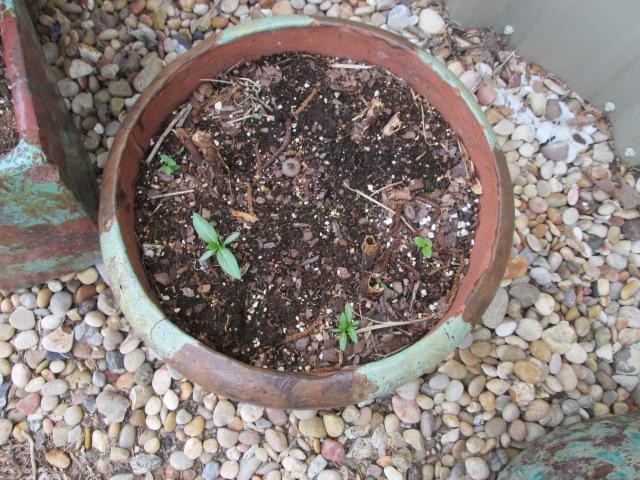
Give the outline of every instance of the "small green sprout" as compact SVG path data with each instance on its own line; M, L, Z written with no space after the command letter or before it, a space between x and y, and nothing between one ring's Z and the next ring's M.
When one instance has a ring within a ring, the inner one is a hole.
M218 234L214 227L199 214L193 213L193 225L196 232L201 239L207 243L207 251L199 258L200 262L204 262L215 254L217 262L224 272L235 279L241 280L241 272L236 259L232 252L227 246L236 240L239 236L241 232L234 232L221 242Z
M382 281L379 277L375 277L375 275L373 278L375 282L379 287L383 289L387 289L389 288L387 284Z
M171 156L165 154L161 154L160 159L162 165L159 169L160 172L166 175L172 175L179 170L180 166L178 164Z
M262 114L258 112L254 112L252 115L253 118L257 120L261 120L262 118Z
M432 254L432 241L431 239L418 236L414 238L415 244L422 250L422 255L426 258L431 258Z
M346 303L345 306L344 312L339 315L339 327L331 330L334 332L339 333L339 347L341 351L345 350L347 346L348 338L354 343L358 342L356 330L360 323L359 321L353 319L353 311L351 303Z

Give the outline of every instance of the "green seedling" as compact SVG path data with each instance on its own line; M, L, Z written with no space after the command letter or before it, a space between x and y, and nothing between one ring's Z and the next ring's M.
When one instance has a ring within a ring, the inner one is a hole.
M178 164L171 156L165 154L161 154L160 159L162 165L159 169L160 172L166 175L172 175L179 170L180 166Z
M207 250L200 258L200 263L205 261L215 254L217 262L224 272L235 279L241 280L241 272L236 259L232 252L227 246L234 242L239 236L241 232L235 232L231 234L222 242L215 228L200 215L194 212L193 217L193 225L196 232L201 239L207 243Z
M377 277L373 277L373 278L375 282L379 287L383 289L387 289L389 288L387 284L383 282L380 278Z
M433 244L431 239L418 236L413 239L415 243L421 250L423 257L427 258L431 258L432 254L432 248Z
M349 338L354 343L358 342L356 330L360 323L359 321L353 319L353 311L351 303L346 303L345 306L344 312L340 314L338 327L331 330L339 334L339 347L341 351L345 351Z

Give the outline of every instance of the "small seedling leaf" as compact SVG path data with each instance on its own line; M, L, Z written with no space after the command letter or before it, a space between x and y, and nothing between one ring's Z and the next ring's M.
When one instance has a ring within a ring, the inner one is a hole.
M196 232L201 239L208 243L219 243L219 237L214 227L208 222L200 215L197 213L193 213L193 225Z
M346 349L348 340L347 335L344 331L340 335L339 342L339 346L341 351L343 351Z
M357 334L354 328L350 328L347 333L348 333L349 336L353 343L357 343L358 339L357 338Z
M216 253L216 258L219 264L223 271L233 278L241 281L241 272L236 259L232 252L224 247L219 249Z
M215 254L215 251L213 250L207 250L199 259L200 262L202 263L209 259L209 258Z
M160 169L161 172L166 173L170 175L179 170L179 166L177 162L171 157L163 153L160 157L161 163L164 165Z
M353 317L353 311L352 304L350 303L346 303L345 306L344 313L346 316L348 322L352 322L351 321Z
M227 245L232 243L240 236L241 232L235 232L231 234L224 240L224 245Z
M423 248L427 245L426 239L418 236L419 237L415 237L414 240L415 243L418 247Z
M384 289L388 289L389 288L387 284L382 281L382 280L377 277L374 277L374 280L378 286Z
M415 244L420 248L422 253L425 258L431 258L432 254L432 248L433 244L431 239L422 237L415 237L414 240Z

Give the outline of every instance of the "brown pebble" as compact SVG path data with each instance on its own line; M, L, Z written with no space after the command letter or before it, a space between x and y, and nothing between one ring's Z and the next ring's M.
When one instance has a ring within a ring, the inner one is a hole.
M61 450L56 448L46 452L45 457L46 461L51 465L57 468L63 469L67 469L70 465L71 462L69 456L65 452Z
M94 285L82 285L76 293L75 300L76 303L79 304L93 297L97 294L96 289Z

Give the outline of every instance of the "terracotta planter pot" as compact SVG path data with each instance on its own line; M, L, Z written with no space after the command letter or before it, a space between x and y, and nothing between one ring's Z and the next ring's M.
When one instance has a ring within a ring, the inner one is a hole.
M275 407L308 408L343 406L380 395L434 368L469 332L495 294L509 257L513 228L513 201L508 171L491 129L473 97L439 61L397 36L377 29L336 19L297 16L279 17L241 24L203 42L168 66L145 92L129 115L111 150L102 188L100 219L102 252L113 290L130 322L160 356L190 379L228 398ZM203 78L212 78L239 62L254 60L262 56L290 51L302 51L333 56L342 56L386 68L403 79L440 111L463 142L476 168L483 189L475 245L471 253L470 267L448 312L433 330L413 345L394 355L379 361L323 375L278 372L249 366L208 348L178 329L160 309L144 273L134 230L133 206L136 177L149 142L172 111L187 99Z
M50 73L28 13L22 0L0 2L0 24L7 70L11 86L19 142L16 147L0 156L0 288L8 289L22 287L85 268L100 260L97 219L98 211L98 191L95 174L83 145L82 139L75 127Z

